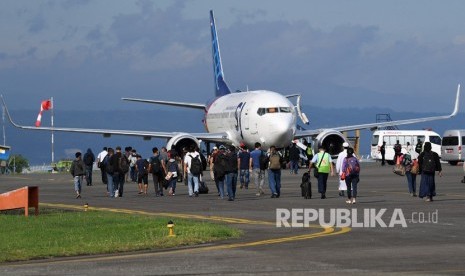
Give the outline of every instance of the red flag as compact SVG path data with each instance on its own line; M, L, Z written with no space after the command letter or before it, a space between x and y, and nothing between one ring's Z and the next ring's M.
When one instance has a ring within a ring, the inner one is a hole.
M42 113L44 110L48 110L52 108L52 104L51 100L45 100L41 102L41 108L36 121L35 125L36 127L40 127L41 123Z

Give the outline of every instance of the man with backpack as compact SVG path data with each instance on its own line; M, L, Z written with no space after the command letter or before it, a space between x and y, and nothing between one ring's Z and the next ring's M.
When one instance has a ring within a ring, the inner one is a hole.
M424 149L418 157L419 166L421 174L420 188L419 195L420 198L426 197L427 202L433 201L433 196L437 195L436 194L435 187L435 172L438 171L439 176L442 177L442 168L439 157L437 153L432 151L432 147L430 142L424 142Z
M342 166L342 171L341 178L344 178L347 188L347 192L348 200L346 200L346 203L351 204L355 204L357 195L357 185L359 181L360 164L357 158L355 157L353 148L348 147L347 150L347 155L344 159Z
M83 176L85 175L85 165L81 158L81 152L76 152L75 157L77 157L73 161L70 168L70 172L73 177L74 182L74 186L76 194L76 198L81 198L81 193Z
M271 146L268 158L269 160L269 168L268 173L269 187L271 191L271 198L279 198L280 196L281 180L281 166L282 158L281 154L277 151L275 146Z
M98 163L97 164L101 171L101 177L103 185L108 183L107 176L105 169L105 166L103 165L103 161L107 155L108 154L107 147L103 147L103 150L98 154L97 159Z
M139 194L142 194L147 195L148 185L148 174L149 164L147 160L142 158L140 154L136 154L136 156L137 160L135 164L135 168L137 175L137 181L139 189ZM142 184L143 182L144 186L142 188Z
M199 186L200 176L203 167L199 152L195 151L195 144L188 147L188 151L184 158L184 178L187 178L189 195L191 197L193 196L198 197L199 193Z
M234 201L236 193L237 182L238 174L238 161L236 149L232 144L229 148L229 152L227 154L228 162L228 166L226 178L226 183L228 195L228 201Z
M163 191L164 173L165 169L164 168L164 161L163 163L159 154L159 151L157 147L153 147L155 148L152 148L153 156L150 158L148 171L152 174L153 181L154 185L155 195L156 197L163 196Z
M85 173L87 186L92 186L92 180L93 164L95 161L95 157L91 149L89 147L84 155L83 162L84 160L86 175Z
M261 149L261 145L258 141L255 144L255 149L250 153L249 170L252 173L257 191L256 196L260 196L264 194L263 188L265 175L265 171L267 168L267 157L265 153Z
M107 148L107 153L104 158L100 163L101 168L103 167L105 171L107 183L107 192L110 197L113 198L115 197L115 188L113 179L114 169L114 168L111 162L112 158L114 154L114 149L112 148Z
M229 170L229 162L228 157L225 151L227 151L226 150L225 146L221 145L218 150L215 154L213 158L214 167L213 165L215 183L216 183L218 189L219 195L219 196L222 200L224 197L224 185L226 178L226 176Z
M112 156L111 157L109 161L114 170L113 173L113 181L115 192L115 197L123 197L125 178L126 173L128 173L129 169L129 161L125 155L121 153L121 147L117 145L116 149L116 153Z

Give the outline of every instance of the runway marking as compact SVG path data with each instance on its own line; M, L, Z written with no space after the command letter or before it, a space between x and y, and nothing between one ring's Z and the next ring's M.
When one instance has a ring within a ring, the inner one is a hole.
M65 263L74 262L97 261L134 258L173 254L181 254L195 252L201 252L228 249L232 249L256 246L265 245L304 240L338 235L347 233L351 231L351 227L343 227L337 231L332 227L324 227L317 225L309 225L309 228L323 228L321 232L292 236L262 240L247 242L241 242L200 247L182 248L175 248L162 251L137 253L131 252L122 253L117 255L109 256L103 256L99 257L95 255L87 257L74 256L74 259L51 260L45 259L38 262L6 265L9 266L47 265L51 263ZM89 207L89 210L96 210L107 211L131 214L137 214L155 216L169 216L190 219L196 219L218 221L234 224L265 225L276 225L272 222L235 218L231 218L214 216L207 216L187 214L165 213L152 213L144 211L98 207ZM46 203L40 203L41 206L73 209L82 210L82 206Z

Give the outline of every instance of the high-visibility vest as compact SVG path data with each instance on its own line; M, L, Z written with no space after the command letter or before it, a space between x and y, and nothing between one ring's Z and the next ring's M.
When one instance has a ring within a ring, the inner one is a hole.
M318 168L318 172L325 173L329 173L330 171L330 167L331 165L329 159L329 155L328 153L320 152L319 154L318 152L318 157L317 159L316 166L320 165ZM321 165L320 163L321 160ZM324 158L323 156L324 154Z

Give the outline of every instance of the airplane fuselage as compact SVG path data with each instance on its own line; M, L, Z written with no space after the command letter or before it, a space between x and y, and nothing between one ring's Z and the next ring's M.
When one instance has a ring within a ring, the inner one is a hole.
M204 124L208 131L213 133L226 132L229 138L232 142L236 146L243 142L249 148L254 148L255 142L260 142L265 149L273 145L277 147L287 147L291 142L294 137L296 129L296 112L294 106L287 98L280 94L275 92L263 90L233 93L214 99L208 106L205 115Z

